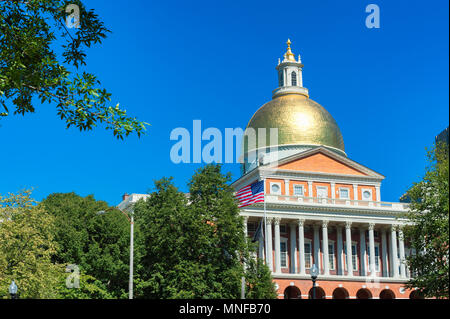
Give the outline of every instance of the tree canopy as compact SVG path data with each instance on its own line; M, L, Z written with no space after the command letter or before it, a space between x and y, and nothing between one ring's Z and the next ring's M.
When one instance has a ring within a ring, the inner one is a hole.
M414 252L411 256L407 258L407 262L413 276L407 284L408 288L417 288L420 294L426 297L449 298L449 154L448 144L440 143L427 152L428 166L423 180L416 183L410 188L406 194L411 201L408 217L412 224L405 229L405 238L409 243Z
M119 140L133 132L139 136L145 131L147 123L139 121L135 118L129 117L124 109L119 107L119 104L111 105L111 94L104 89L95 75L80 69L86 65L86 49L101 42L109 31L93 10L88 10L81 0L0 0L0 118L7 116L11 113L23 115L34 112L39 101L43 103L54 103L59 117L67 123L67 128L74 126L82 130L91 130L100 123L104 124ZM71 23L79 28L69 28L66 24L66 18L78 10L78 18Z
M73 264L77 265L84 274L90 276L102 284L112 296L118 298L127 296L129 265L129 223L120 211L109 208L106 202L96 200L92 195L83 197L73 193L55 193L50 195L41 202L40 206L54 218L54 236L58 249L52 258L53 262L64 265ZM100 214L101 210L106 213Z
M260 271L261 267L244 267L250 260L250 249L243 232L243 221L234 198L232 189L228 184L231 176L221 174L221 165L208 165L196 171L189 184L189 196L181 192L173 185L172 180L166 178L155 182L155 190L148 199L139 201L135 206L136 226L139 230L139 244L141 248L141 259L139 263L140 282L136 288L136 294L141 298L240 298L240 293L242 276L252 279L262 279L270 283L253 281L248 290L253 290L251 297L273 296L270 291L274 291L270 275L258 277L253 272ZM254 285L265 285L269 291L260 292L254 289Z

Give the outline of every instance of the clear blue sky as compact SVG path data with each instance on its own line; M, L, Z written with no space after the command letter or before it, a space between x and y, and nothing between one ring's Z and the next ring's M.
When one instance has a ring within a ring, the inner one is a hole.
M95 9L112 33L102 44L88 50L88 70L96 75L113 95L112 100L127 109L128 113L150 123L147 135L139 139L133 136L123 141L116 140L111 133L100 128L87 133L72 129L66 130L63 122L58 119L54 105L46 104L26 116L13 116L0 120L1 156L0 193L15 192L23 188L35 187L34 197L39 200L53 192L75 192L82 195L94 194L96 198L117 205L123 193L144 193L153 187L153 180L173 175L177 186L186 191L186 183L199 164L172 164L169 156L173 141L168 140L171 130L177 127L192 129L193 119L201 119L203 127L232 128L245 126L252 115L260 106L271 99L271 92L278 85L275 67L284 52L286 39L291 38L293 53L302 55L304 84L309 89L311 98L325 107L337 121L343 135L347 153L350 158L386 176L381 188L383 201L397 201L407 188L424 173L425 149L434 142L434 137L448 125L449 109L449 82L448 1L440 0L424 1L337 1L333 0L281 2L277 1L89 1L88 6ZM365 6L371 3L378 4L381 12L381 29L365 28ZM239 175L239 166L228 164L223 167L232 172L235 180Z

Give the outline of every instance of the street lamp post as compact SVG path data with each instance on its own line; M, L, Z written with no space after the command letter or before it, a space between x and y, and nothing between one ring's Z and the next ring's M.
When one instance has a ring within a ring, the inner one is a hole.
M134 258L134 215L135 214L131 213L131 217L126 213L122 210L116 207L114 208L110 208L105 211L100 211L96 213L99 215L104 214L108 211L113 209L117 209L123 213L127 218L130 224L130 254L129 269L130 267L129 274L129 299L133 299L133 280Z
M17 292L18 288L14 281L13 279L9 287L9 292L11 296L11 299L16 299Z
M318 274L318 269L316 265L317 264L313 264L313 265L310 270L311 278L313 283L312 292L312 299L316 299L316 281Z

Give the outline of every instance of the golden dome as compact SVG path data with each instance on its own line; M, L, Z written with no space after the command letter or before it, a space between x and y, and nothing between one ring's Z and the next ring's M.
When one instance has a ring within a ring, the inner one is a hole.
M257 134L259 128L267 128L266 133L267 140L266 145L270 147L269 128L278 128L278 145L304 145L325 146L345 153L343 138L337 123L327 110L319 104L304 95L295 93L282 95L277 97L265 104L256 112L248 123L247 128L254 128Z

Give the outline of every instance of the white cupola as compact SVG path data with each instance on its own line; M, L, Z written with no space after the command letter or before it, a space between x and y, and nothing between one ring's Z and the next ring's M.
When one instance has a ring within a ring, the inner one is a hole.
M303 86L302 69L303 65L299 54L297 61L293 53L290 46L291 42L288 38L287 44L288 46L283 61L278 60L278 64L276 68L278 72L278 82L279 87L273 91L273 98L286 94L293 93L301 94L309 97L308 89L304 88Z

